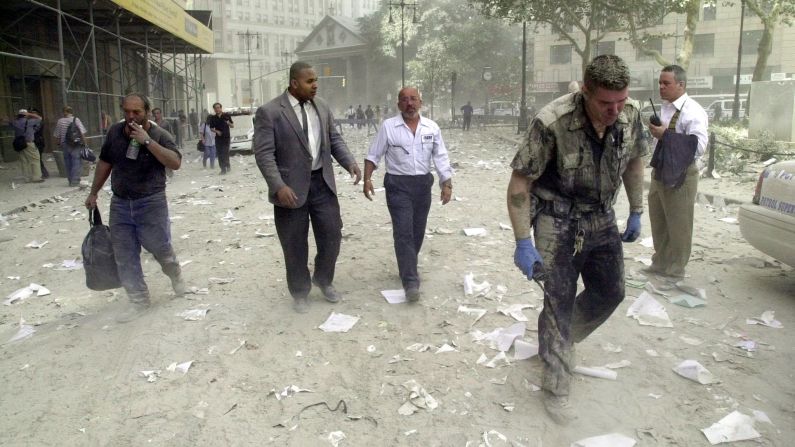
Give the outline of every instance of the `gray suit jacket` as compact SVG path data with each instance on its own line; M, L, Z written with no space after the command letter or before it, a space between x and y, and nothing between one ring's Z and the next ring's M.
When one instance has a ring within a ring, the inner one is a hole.
M276 194L285 184L293 189L298 199L297 206L302 207L308 196L311 178L312 159L308 142L303 133L299 119L290 104L287 90L283 94L257 109L254 124L253 150L257 164L268 185L270 202L278 206L286 206L279 203ZM336 194L335 178L331 158L334 157L346 170L356 162L342 138L335 129L332 113L324 101L316 97L312 102L318 112L321 132L320 150L323 178L331 190Z

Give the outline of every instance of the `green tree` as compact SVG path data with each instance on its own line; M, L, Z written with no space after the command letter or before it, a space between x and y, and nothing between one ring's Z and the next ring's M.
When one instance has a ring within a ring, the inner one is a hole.
M772 0L768 1L760 0L744 0L745 6L756 14L760 19L763 25L762 33L757 50L757 59L753 74L752 81L762 81L766 70L769 57L772 51L773 35L777 24L781 23L791 27L793 17L795 17L795 1L791 0Z

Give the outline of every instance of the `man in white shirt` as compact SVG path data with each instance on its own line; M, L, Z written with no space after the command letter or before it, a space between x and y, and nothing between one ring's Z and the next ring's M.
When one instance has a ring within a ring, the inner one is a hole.
M659 79L659 87L660 95L664 102L661 108L661 126L649 125L649 129L655 140L655 145L672 133L695 136L697 140L694 157L687 166L684 179L680 187L668 187L661 181L656 168L653 172L648 197L649 215L655 252L652 258L652 264L647 271L673 277L683 277L691 252L695 196L697 191L699 171L698 164L701 156L705 153L708 141L708 116L703 107L685 93L687 78L685 70L677 65L669 65L662 69Z
M433 121L420 115L422 101L418 88L405 86L398 94L398 107L401 113L384 121L370 147L366 158L363 193L371 201L374 190L371 177L383 156L386 168L384 182L387 203L393 226L394 244L400 277L408 300L413 302L419 299L420 278L417 269L418 254L421 248L432 198L431 190L434 180L431 170L432 161L438 173L441 190L440 197L444 205L450 201L452 193L452 170L439 126Z

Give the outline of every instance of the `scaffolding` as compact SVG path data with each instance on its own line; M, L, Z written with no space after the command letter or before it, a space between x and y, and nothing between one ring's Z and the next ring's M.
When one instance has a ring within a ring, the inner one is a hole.
M11 120L18 109L37 108L43 113L48 152L57 146L52 140L52 128L60 117L63 106L69 105L85 125L89 144L95 147L101 144L107 124L121 119L120 100L126 93L139 92L149 96L153 108L160 107L166 116L182 116L186 122L191 110L201 116L206 108L202 93L204 87L201 74L204 54L208 54L208 49L143 19L123 6L127 3L139 6L153 2L141 0L136 4L126 0L6 0L0 3L0 121ZM185 28L195 32L197 26L204 26L211 33L211 11L183 11L171 0L157 0L175 13L174 20L184 20ZM0 135L0 155L8 162L12 136L7 133ZM184 19L175 15L179 13L185 15Z

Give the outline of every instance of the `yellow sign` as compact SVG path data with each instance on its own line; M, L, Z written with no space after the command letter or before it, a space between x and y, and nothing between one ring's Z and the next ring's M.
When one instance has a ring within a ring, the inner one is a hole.
M114 3L143 19L195 46L209 53L214 53L214 42L213 31L191 16L174 0L110 0Z

